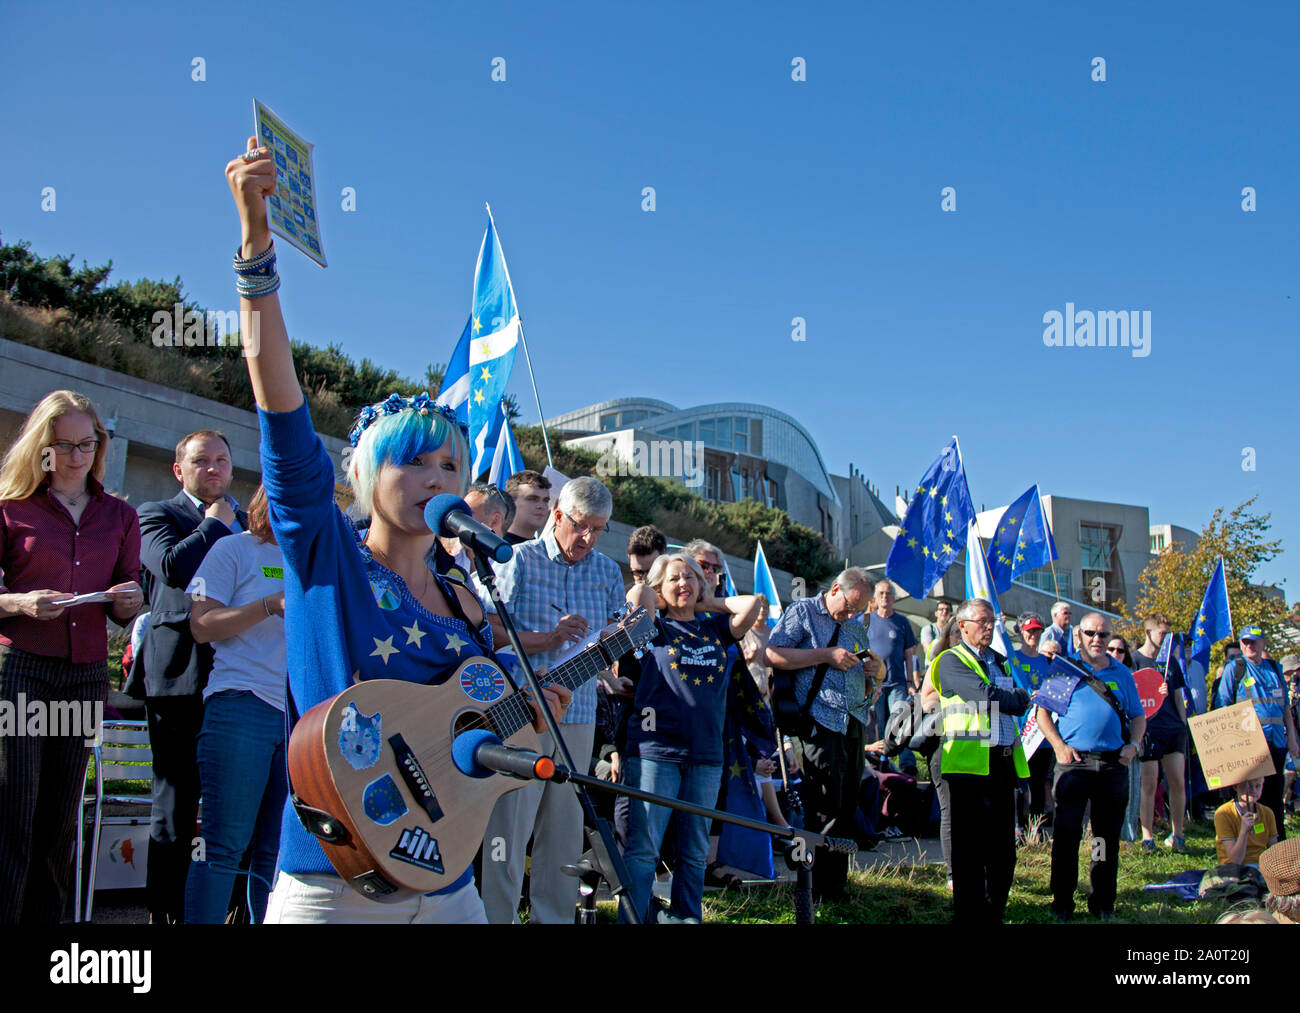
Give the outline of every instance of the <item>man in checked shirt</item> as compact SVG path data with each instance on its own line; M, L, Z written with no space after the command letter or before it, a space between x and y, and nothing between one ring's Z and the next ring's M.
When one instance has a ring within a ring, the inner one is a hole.
M518 628L533 667L552 667L577 639L594 639L626 600L619 564L594 549L612 513L612 495L596 478L585 476L566 482L556 503L554 525L534 539L516 545L513 559L497 567L497 591ZM502 797L496 804L485 834L480 891L490 924L517 922L528 841L533 838L530 886L530 922L572 924L578 897L579 880L562 872L564 866L575 863L583 850L582 810L572 785L535 781ZM562 722L562 734L575 763L584 773L592 752L596 712L595 680L574 691L572 703ZM548 755L556 749L549 734L542 733L540 751ZM566 631L555 646L543 650L542 643L562 629ZM495 609L491 597L479 589L486 610Z

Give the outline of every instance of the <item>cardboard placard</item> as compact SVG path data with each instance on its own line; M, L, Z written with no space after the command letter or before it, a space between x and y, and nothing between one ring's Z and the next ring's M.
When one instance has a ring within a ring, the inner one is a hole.
M1245 701L1189 718L1189 727L1199 755L1207 785L1211 788L1228 787L1256 777L1266 777L1275 773L1268 745L1252 702Z

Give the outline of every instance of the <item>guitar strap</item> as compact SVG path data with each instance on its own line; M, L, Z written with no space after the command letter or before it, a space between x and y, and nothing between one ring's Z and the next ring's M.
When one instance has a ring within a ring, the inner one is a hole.
M292 690L286 673L284 717L285 721L284 746L286 784L288 788L288 799L304 828L313 835L330 843L343 843L348 836L342 822L328 813L306 805L296 793L293 787L288 758L290 740L293 727L297 724L300 716L293 698Z

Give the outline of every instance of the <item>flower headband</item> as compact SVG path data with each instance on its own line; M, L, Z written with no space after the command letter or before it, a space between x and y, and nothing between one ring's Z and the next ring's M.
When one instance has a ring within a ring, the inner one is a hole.
M381 417L397 414L410 410L416 411L423 416L428 416L431 411L438 413L459 429L464 437L468 440L468 426L456 416L455 411L445 404L436 403L426 391L408 399L394 392L384 401L376 405L367 405L360 412L358 419L348 436L351 446L356 447L364 431Z

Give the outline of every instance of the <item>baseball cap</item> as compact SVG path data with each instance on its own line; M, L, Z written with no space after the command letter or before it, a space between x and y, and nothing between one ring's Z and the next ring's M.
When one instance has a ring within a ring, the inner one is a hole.
M1248 625L1241 627L1238 636L1238 640L1253 639L1264 639L1264 634L1260 626L1256 625Z
M1046 627L1040 615L1034 612L1025 612L1020 615L1018 622L1018 627L1022 631L1044 630Z
M1300 657L1294 654L1290 654L1283 657L1280 663L1283 672L1288 672L1296 669L1300 669Z

